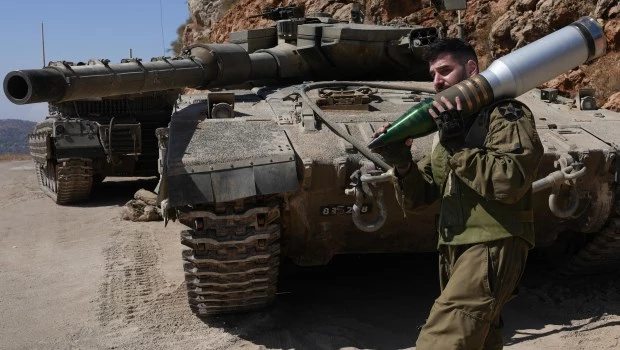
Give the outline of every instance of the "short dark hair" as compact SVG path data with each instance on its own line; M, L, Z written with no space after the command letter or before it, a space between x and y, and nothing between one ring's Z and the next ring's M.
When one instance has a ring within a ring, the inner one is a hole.
M447 53L451 54L455 59L464 64L469 60L473 60L477 65L478 63L477 56L472 46L464 40L457 38L443 38L437 40L429 45L424 47L422 58L429 63L434 61L441 55Z

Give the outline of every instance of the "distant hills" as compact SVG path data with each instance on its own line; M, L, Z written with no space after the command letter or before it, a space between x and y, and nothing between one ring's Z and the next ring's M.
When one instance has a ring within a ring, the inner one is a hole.
M28 134L32 132L36 122L16 119L0 119L0 155L5 154L29 154L28 145Z

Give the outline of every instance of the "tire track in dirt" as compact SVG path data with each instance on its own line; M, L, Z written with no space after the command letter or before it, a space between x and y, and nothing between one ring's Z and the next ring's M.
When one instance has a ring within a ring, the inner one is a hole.
M152 234L135 230L116 231L112 236L113 241L111 245L103 249L103 253L105 260L105 275L99 290L99 311L98 318L103 326L124 327L148 316L149 310L152 304L157 298L160 290L164 290L165 284L163 276L157 267L158 261L157 248Z
M98 322L108 330L98 337L97 343L116 347L119 343L124 348L138 349L171 348L186 347L204 349L227 349L239 343L239 338L217 328L211 328L192 313L188 305L185 285L181 275L178 282L173 284L167 283L162 272L159 259L162 253L154 234L130 228L116 231L112 236L112 241L103 251L105 262L105 274L99 289ZM130 227L132 224L122 225ZM179 251L179 264L181 259Z

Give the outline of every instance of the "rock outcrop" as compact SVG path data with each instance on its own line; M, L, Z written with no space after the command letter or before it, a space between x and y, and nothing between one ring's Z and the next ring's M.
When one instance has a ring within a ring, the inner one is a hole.
M607 103L601 107L611 110L615 111L620 112L620 92L618 92L612 95L611 95L607 102Z

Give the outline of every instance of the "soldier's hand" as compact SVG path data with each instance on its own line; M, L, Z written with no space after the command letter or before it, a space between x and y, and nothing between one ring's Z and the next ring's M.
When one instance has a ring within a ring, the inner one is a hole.
M398 142L374 149L372 151L380 155L386 163L390 164L398 169L402 169L408 167L412 161L411 146L413 142L413 138L409 138L403 142ZM375 138L382 134L390 127L391 123L386 123L371 136Z
M462 105L459 97L455 98L456 107L445 97L441 97L442 104L436 101L433 102L434 107L439 113L435 112L434 108L429 109L429 113L434 119L437 125L439 134L439 141L445 148L452 152L453 152L463 147L466 134L466 126L461 112L462 110Z

